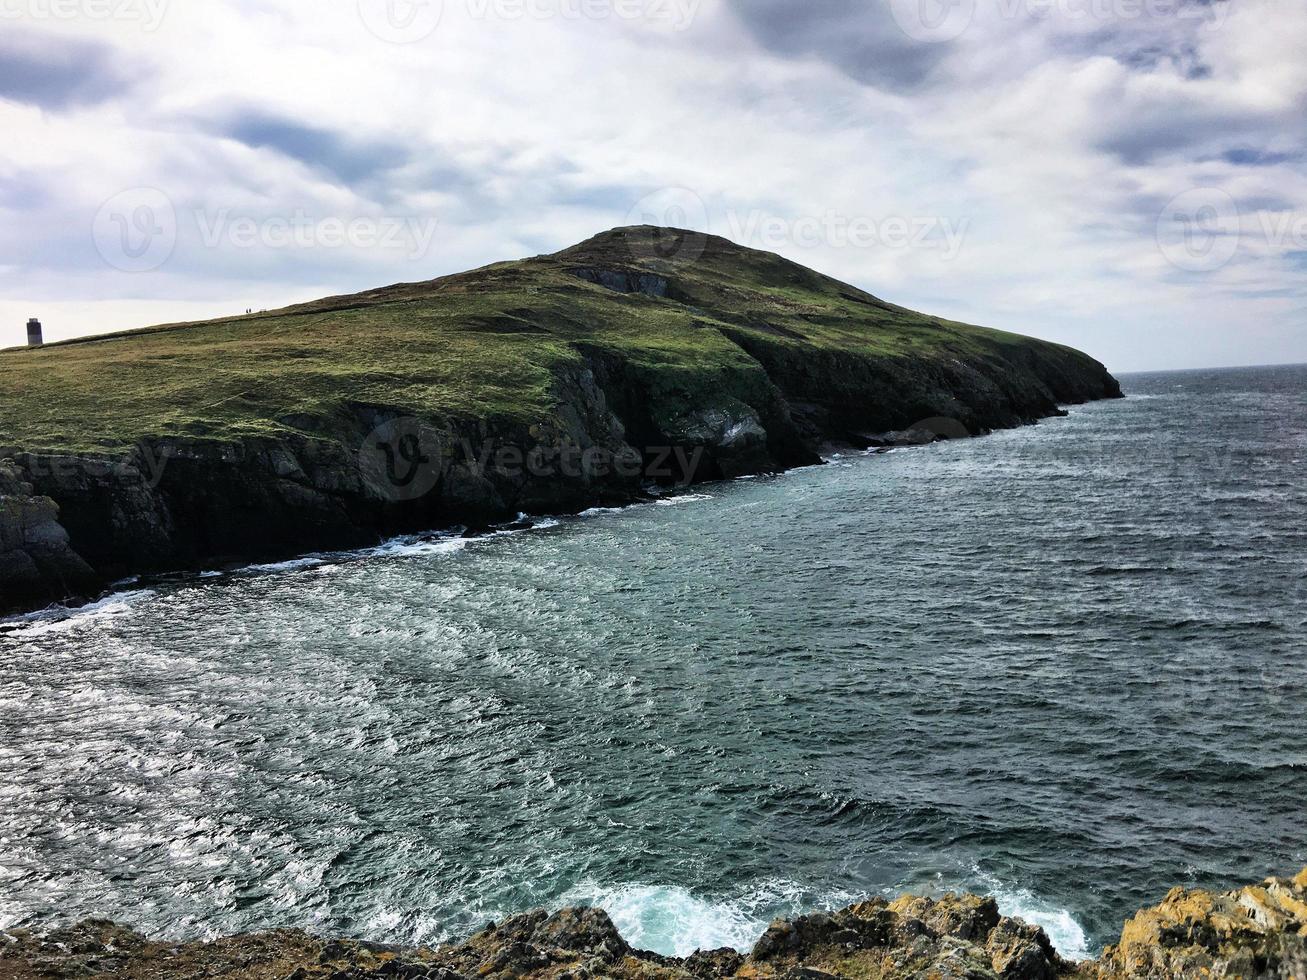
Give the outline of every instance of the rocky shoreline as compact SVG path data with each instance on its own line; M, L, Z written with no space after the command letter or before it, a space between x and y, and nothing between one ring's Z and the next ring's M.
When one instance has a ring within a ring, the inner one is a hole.
M1178 888L1125 924L1120 940L1095 961L1069 962L1061 958L1042 929L1001 915L994 899L968 895L867 900L839 911L773 923L748 954L722 948L675 959L631 948L603 911L591 909L533 912L490 925L464 943L433 950L317 938L301 931L285 930L199 943L155 942L112 922L94 920L42 935L23 930L0 931L0 976L7 980L69 980L88 977L119 980L469 980L476 978L531 978L535 980L659 980L876 978L914 980L1115 980L1119 978L1222 978L1300 980L1307 978L1307 871L1291 879L1276 879L1224 893Z

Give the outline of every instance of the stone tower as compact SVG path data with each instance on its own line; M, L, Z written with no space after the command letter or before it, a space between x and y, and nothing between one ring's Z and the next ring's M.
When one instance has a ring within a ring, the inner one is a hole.
M39 320L35 318L30 318L27 324L28 347L39 347L43 345L42 325Z

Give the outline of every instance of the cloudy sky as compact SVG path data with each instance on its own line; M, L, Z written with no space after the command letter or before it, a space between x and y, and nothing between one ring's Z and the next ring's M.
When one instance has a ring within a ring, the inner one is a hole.
M20 342L26 317L40 315L50 338L243 312L555 250L616 224L683 223L777 252L919 310L1075 344L1120 370L1307 361L1307 4L1301 0L357 0L0 0L0 346Z

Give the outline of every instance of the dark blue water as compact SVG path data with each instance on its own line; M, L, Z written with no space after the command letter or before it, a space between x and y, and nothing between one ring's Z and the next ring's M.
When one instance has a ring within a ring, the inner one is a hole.
M907 889L978 888L1047 927L1065 953L1080 956L1115 936L1123 919L1176 884L1232 885L1307 865L1307 479L1307 368L1133 376L1127 401L1089 405L1036 427L705 489L680 501L564 520L552 527L475 542L400 542L376 555L136 590L74 615L12 623L0 633L0 927L108 915L170 937L288 925L384 940L440 942L514 910L586 901L607 906L632 941L666 951L753 941L769 917Z

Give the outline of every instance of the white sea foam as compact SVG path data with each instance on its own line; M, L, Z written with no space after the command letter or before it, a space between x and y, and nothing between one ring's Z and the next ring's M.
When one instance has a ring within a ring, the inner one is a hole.
M984 890L995 898L1003 915L1021 919L1044 930L1060 955L1069 960L1083 960L1091 957L1090 942L1084 930L1068 910L1056 906L1040 898L1025 888L1010 886L982 872L977 872L985 885Z
M393 558L434 556L454 554L465 549L472 539L459 537L439 538L428 538L409 536L404 536L389 540L376 547L353 553L359 557Z
M559 904L598 907L606 911L625 940L637 948L671 956L687 956L696 951L731 948L748 953L777 915L791 917L820 908L831 909L849 904L855 897L847 894L831 894L814 906L812 894L794 882L780 880L763 882L735 898L714 901L698 896L683 887L637 883L609 886L582 883L567 893Z
M658 506L673 506L690 503L706 501L714 499L713 496L706 494L686 494L662 499L656 501Z
M642 504L636 504L620 507L597 507L588 509L581 512L577 515L580 518L590 518L605 515L616 514L621 513L634 507L643 506Z
M745 951L753 945L765 930L767 923L753 916L738 904L712 902L697 897L684 888L676 887L631 884L613 887L577 887L559 904L595 906L606 911L623 937L633 946L666 955L686 956L699 949L708 950L729 947Z
M92 619L126 615L136 606L157 594L153 589L139 589L112 593L94 602L78 607L56 606L0 620L0 625L23 626L30 624L33 632L41 632Z
M326 559L315 556L306 556L281 562L245 566L237 570L237 574L276 574L316 567L326 564Z

